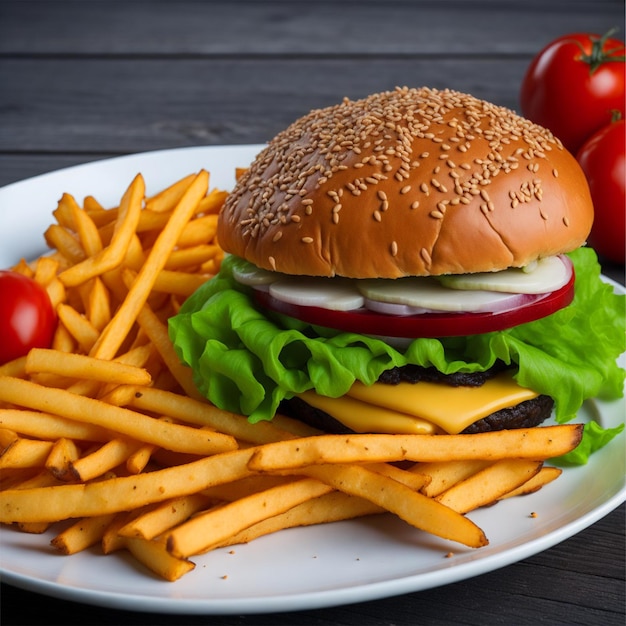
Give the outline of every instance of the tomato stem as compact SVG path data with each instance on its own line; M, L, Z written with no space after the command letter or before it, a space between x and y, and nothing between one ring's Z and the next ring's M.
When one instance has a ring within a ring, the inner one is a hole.
M587 54L580 43L576 42L581 50L581 55L580 60L590 65L590 76L602 65L609 62L625 62L626 58L625 54L613 56L619 50L624 50L624 45L619 45L609 49L604 49L608 39L618 30L614 28L611 29L601 37L589 36L592 43L591 52Z

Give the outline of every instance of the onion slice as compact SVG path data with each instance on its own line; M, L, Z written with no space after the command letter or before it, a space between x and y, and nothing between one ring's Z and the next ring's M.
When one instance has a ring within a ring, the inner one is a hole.
M570 272L569 280L564 286L550 293L524 298L524 302L518 306L495 312L428 312L414 315L402 316L379 313L365 308L347 311L333 311L317 306L307 306L285 302L274 298L268 291L254 290L256 301L263 307L308 323L341 331L401 338L431 338L451 336L463 336L498 331L543 318L569 305L574 297L574 272L570 260L566 259Z

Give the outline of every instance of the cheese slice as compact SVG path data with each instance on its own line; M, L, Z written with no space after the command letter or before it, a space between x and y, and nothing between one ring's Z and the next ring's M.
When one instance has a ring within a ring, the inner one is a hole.
M346 395L338 398L332 398L319 395L313 391L307 391L297 395L306 403L325 412L355 432L359 433L416 434L442 434L441 430L432 423L423 419L362 401Z
M506 372L489 379L479 387L453 387L423 381L416 384L404 383L393 385L378 383L368 386L358 382L353 385L346 396L337 399L322 397L310 391L299 396L309 404L324 411L356 432L405 433L418 433L433 434L439 432L456 434L475 422L499 410L514 406L524 401L536 398L539 394L518 384L510 373Z

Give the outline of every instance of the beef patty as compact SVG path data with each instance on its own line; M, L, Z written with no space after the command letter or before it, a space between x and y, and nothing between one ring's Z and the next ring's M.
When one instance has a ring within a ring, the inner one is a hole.
M508 429L527 428L537 426L550 417L554 403L551 397L543 394L533 399L525 401L513 407L502 409L472 424L461 432L466 434ZM477 373L459 373L447 375L440 373L436 369L410 365L391 369L382 374L378 382L394 385L403 382L415 383L421 381L435 382L454 387L463 386L480 386L487 380L506 368L498 364L489 370ZM292 398L282 402L279 409L281 413L299 420L327 433L345 434L354 432L327 413L308 404L299 398Z

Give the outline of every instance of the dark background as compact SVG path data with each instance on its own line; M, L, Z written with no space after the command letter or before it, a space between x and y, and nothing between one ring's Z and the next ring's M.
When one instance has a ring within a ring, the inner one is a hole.
M533 55L554 37L579 30L602 33L615 26L624 32L624 3L619 1L499 0L474 2L454 1L295 1L288 2L112 1L0 1L0 186L62 167L118 155L156 149L212 144L243 144L264 142L296 118L314 108L337 103L343 96L358 97L399 85L451 87L517 110L520 80ZM96 608L37 595L2 584L1 624L125 624L298 625L503 624L625 624L624 505L576 536L547 551L503 569L446 587L358 605L278 615L192 616L142 614ZM606 264L603 271L623 283L623 268Z

